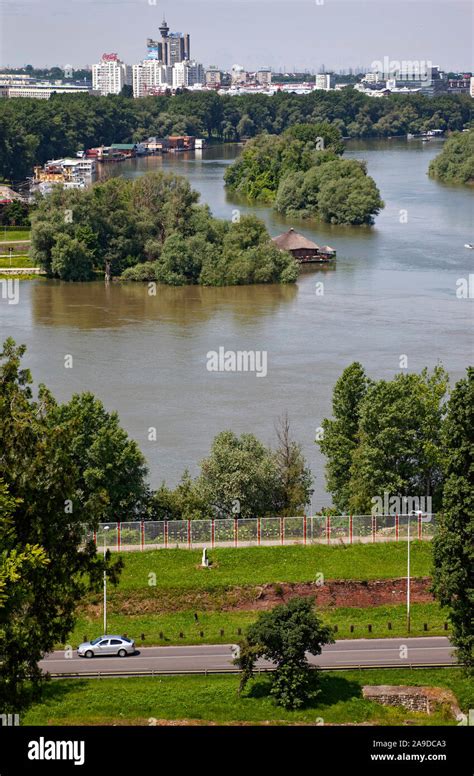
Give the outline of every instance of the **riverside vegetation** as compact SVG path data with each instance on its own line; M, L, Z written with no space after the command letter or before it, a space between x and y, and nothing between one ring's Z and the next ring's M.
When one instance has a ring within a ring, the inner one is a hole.
M453 134L445 143L441 152L430 164L429 169L429 175L443 182L450 183L474 184L474 131L471 130L466 132Z
M326 122L294 125L280 135L262 134L247 143L241 156L225 171L225 183L229 190L250 200L271 203L277 211L288 216L316 217L326 222L351 225L370 224L384 205L374 180L368 176L365 163L357 160L343 160L341 156L344 150L341 134L337 127Z
M97 269L125 279L156 281L170 285L198 284L212 286L294 282L298 275L298 266L292 256L273 245L263 222L251 215L243 216L237 224L213 217L207 205L198 205L199 195L183 177L158 172L148 174L133 181L120 178L113 178L84 190L66 190L59 186L47 197L39 199L32 215L31 257L49 276L71 281L84 281L94 279Z

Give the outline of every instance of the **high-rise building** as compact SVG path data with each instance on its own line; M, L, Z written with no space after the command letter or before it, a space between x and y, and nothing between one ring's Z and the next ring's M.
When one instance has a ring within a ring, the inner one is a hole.
M315 88L323 90L331 90L334 86L334 77L332 74L328 74L324 73L325 74L317 74L315 77Z
M172 69L173 74L172 79L174 89L180 88L184 88L204 83L204 69L202 65L193 60L189 61L184 61L175 63Z
M161 34L161 41L157 43L156 50L158 59L162 61L165 65L172 66L177 63L190 59L190 35L186 33L176 32L171 32L166 20L163 20L159 30Z
M270 67L262 67L257 71L256 75L256 79L259 84L264 85L271 85L272 79L272 73Z
M211 87L215 86L217 87L221 85L222 79L222 72L214 65L210 65L207 69L205 75L205 81L206 85Z
M231 72L231 79L232 85L241 85L247 83L247 74L244 67L237 64L233 64Z
M102 95L115 94L119 94L124 86L132 84L132 68L121 61L115 52L110 54L103 54L100 63L92 65L92 86L93 90L98 92Z
M133 94L134 97L142 97L157 90L172 86L172 68L157 60L150 59L146 59L140 63L132 66Z

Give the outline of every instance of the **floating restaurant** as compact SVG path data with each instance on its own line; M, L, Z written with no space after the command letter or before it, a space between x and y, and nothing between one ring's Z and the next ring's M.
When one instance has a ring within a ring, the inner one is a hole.
M271 240L280 250L289 251L299 263L320 263L332 261L336 258L336 250L328 246L319 246L301 234L290 228L288 231Z

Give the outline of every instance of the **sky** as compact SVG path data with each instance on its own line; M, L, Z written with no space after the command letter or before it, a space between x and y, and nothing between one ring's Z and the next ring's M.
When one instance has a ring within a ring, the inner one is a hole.
M117 52L123 61L132 64L145 58L147 37L159 37L158 29L164 14L172 31L189 32L191 36L191 56L206 65L213 64L229 69L236 62L250 70L267 65L276 70L308 70L318 72L323 64L327 70L370 66L376 60L404 60L430 62L446 70L473 70L473 3L469 0L0 0L0 66L32 64L37 67L69 64L79 67L98 62L103 52Z

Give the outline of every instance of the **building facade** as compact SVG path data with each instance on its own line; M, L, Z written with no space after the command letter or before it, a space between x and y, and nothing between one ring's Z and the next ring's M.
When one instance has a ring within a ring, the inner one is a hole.
M132 68L121 61L116 53L102 55L101 61L97 64L92 65L92 84L93 90L104 96L110 94L119 94L125 85L132 85Z
M146 96L156 90L164 89L172 86L173 79L172 68L165 65L159 60L146 59L142 62L132 66L132 74L133 96L136 98Z
M193 60L189 61L184 61L175 63L172 69L172 83L173 89L189 87L204 83L205 79L203 65Z
M317 74L315 77L315 89L326 90L330 90L334 88L334 78L333 74Z

